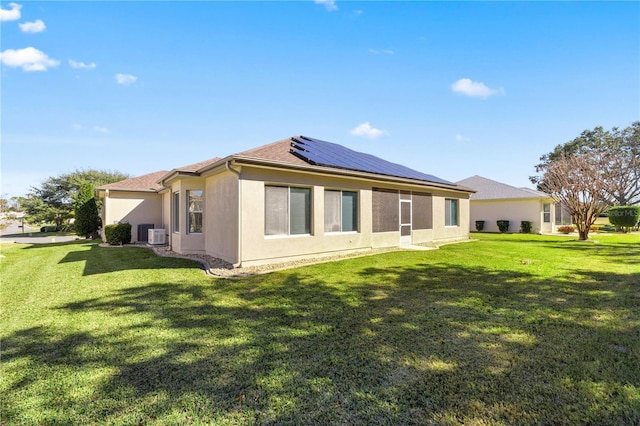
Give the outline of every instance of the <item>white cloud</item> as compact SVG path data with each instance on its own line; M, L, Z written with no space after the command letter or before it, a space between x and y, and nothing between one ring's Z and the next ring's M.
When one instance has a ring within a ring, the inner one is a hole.
M4 9L0 8L0 21L11 21L20 19L21 15L20 8L21 10L22 6L16 3L9 3L10 9Z
M455 136L455 140L459 142L471 142L471 139L462 135L463 134L456 134Z
M95 126L94 125L93 130L100 133L106 134L110 133L108 128L103 127L99 126Z
M96 64L92 62L93 63L89 63L79 62L71 59L68 61L70 66L75 69L92 69L96 68Z
M488 87L482 82L475 82L470 79L466 78L462 78L457 81L451 85L451 90L454 92L463 94L467 96L476 97L486 98L493 95L500 94L504 94L504 89L493 89Z
M324 5L327 11L334 11L338 10L338 8L335 2L335 0L314 0L315 3L318 4Z
M130 85L136 82L138 77L130 74L125 74L119 73L114 76L115 80L116 79L117 83L126 86Z
M37 20L33 22L27 22L18 24L21 30L26 33L38 33L43 31L47 28L46 27L45 23L41 20Z
M28 47L21 49L7 49L0 53L0 62L9 67L19 67L26 71L45 71L51 67L55 67L59 65L59 61L50 58L43 52L33 47Z
M394 51L389 49L383 50L369 49L368 52L373 54L380 55L392 55L396 53Z
M360 124L350 131L351 134L357 136L363 136L368 138L375 139L379 138L388 134L388 132L372 127L369 122L365 122Z

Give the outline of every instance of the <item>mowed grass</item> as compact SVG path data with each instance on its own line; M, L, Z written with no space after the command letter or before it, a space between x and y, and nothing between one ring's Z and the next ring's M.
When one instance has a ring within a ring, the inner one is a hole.
M0 425L71 424L163 425L186 424L431 424L454 425L549 424L640 425L640 233L624 235L592 235L599 243L582 243L566 237L474 234L478 241L446 246L434 251L401 251L287 270L259 276L225 280L208 277L191 261L156 257L145 248L101 248L87 241L55 245L2 245L1 326Z

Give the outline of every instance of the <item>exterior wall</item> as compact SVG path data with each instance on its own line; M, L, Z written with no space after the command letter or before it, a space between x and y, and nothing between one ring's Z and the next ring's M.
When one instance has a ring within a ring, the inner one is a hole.
M206 178L204 227L205 237L205 250L207 254L235 264L241 261L238 257L239 231L239 207L238 176L230 171L226 171Z
M531 221L533 224L532 232L536 233L545 232L552 232L551 223L543 224L543 203L551 201L540 199L513 199L509 200L483 200L471 201L470 212L470 229L475 230L475 220L485 220L483 232L499 232L497 225L497 220L510 220L509 232L520 232L521 221ZM551 215L551 219L553 222L553 206L552 204Z
M246 166L236 168L241 175L223 168L212 171L204 177L181 176L170 183L168 188L159 193L112 191L105 197L103 219L105 224L126 221L132 224L132 241L138 241L137 224L151 223L156 228L165 228L168 235L167 242L174 251L183 254L205 253L232 263L246 266L292 260L297 258L369 251L375 248L394 247L400 245L400 231L384 232L373 232L373 190L378 187L398 191L410 191L431 194L431 229L413 229L407 243L416 244L433 242L437 243L469 239L469 205L468 194L425 187L418 185L402 185L378 182L352 177L340 177ZM311 189L311 232L307 235L279 236L265 236L265 185L299 186ZM326 189L358 192L358 230L349 232L324 232L325 193ZM191 190L203 190L203 233L189 234L187 224L188 210L187 193ZM459 199L458 226L445 226L445 198ZM174 230L173 209L174 192L179 194L179 230ZM415 204L418 210L427 204Z
M187 227L187 191L192 190L201 190L205 193L205 180L202 178L184 177L171 183L171 188L169 192L169 208L171 212L169 222L171 227L170 238L170 242L172 249L178 253L185 254L200 254L205 253L205 226L202 233L190 234ZM173 225L173 195L176 191L180 194L179 217L179 231L176 232ZM204 203L203 224L207 222L207 198L205 194Z
M132 226L132 242L138 242L138 224L153 224L155 228L159 228L163 226L162 205L162 196L156 193L117 191L111 190L103 201L103 225L107 225L122 222L129 222Z
M353 252L366 251L376 248L399 246L400 240L400 231L372 233L372 189L381 185L357 178L339 177L331 177L301 173L244 167L240 183L241 203L241 212L240 225L242 231L240 248L242 265L246 266L288 260L311 255L316 256ZM277 236L265 236L265 184L307 187L311 189L311 235ZM411 243L415 244L431 242L443 242L469 239L469 206L468 195L451 191L429 191L423 187L418 186L384 185L389 189L412 190L418 192L431 192L433 196L433 229L417 230L412 231ZM348 190L358 192L358 232L332 233L324 233L324 189ZM459 199L459 211L458 226L444 227L444 197ZM207 245L207 252L211 251Z
M433 194L433 241L437 243L443 243L464 240L469 238L469 203L468 194L462 195L452 191L435 191ZM459 199L458 214L458 225L454 226L445 226L445 199Z
M162 227L165 229L165 233L167 236L167 243L169 240L169 236L171 233L171 193L168 191L164 191L166 192L161 193L162 201L162 213L163 223Z

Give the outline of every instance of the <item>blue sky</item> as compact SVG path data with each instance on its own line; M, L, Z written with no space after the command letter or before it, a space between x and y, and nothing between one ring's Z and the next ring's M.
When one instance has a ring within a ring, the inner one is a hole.
M640 118L640 2L323 2L310 0L282 2L2 2L0 51L1 79L2 196L22 195L51 175L91 168L123 171L134 176L227 155L295 135L305 135L345 145L454 182L476 174L517 186L531 186L528 180L540 155L596 126L624 128Z

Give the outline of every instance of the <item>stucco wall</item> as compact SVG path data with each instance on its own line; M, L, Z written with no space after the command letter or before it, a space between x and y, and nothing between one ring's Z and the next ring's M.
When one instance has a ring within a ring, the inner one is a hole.
M187 191L192 190L202 190L204 195L205 189L205 179L200 177L184 177L171 183L170 198L170 209L173 209L173 195L176 191L180 194L179 223L179 230L177 233L173 227L173 213L171 213L171 220L166 220L171 223L170 241L172 249L178 253L187 254L197 254L205 253L205 238L204 233L189 234L187 226ZM207 224L207 198L205 195L204 202L203 223Z
M155 228L160 228L163 226L162 207L162 197L158 194L154 193L115 191L112 190L104 200L103 212L104 210L103 225L112 224L122 222L129 222L132 226L132 242L138 242L138 224L153 224Z
M242 265L248 265L287 260L303 256L370 250L374 248L398 246L400 242L400 232L372 233L372 188L381 186L380 183L354 178L332 177L245 167L242 171L241 189L241 225L242 229L241 250ZM312 206L311 235L275 236L265 236L265 219L264 204L265 184L311 187ZM432 241L441 242L468 239L469 207L467 196L453 191L429 190L419 186L406 186L387 184L384 188L410 190L418 192L431 192L433 196L433 229L412 231L412 240L414 244ZM359 232L335 233L324 233L324 189L335 189L357 191L359 207L358 216ZM459 198L459 226L444 227L444 197Z
M206 207L204 219L205 237L205 250L207 254L235 264L239 262L238 256L239 228L238 220L239 216L238 178L236 174L227 171L206 177L205 203Z
M532 232L538 233L542 231L546 232L550 232L548 223L545 229L542 228L543 214L543 206L544 202L539 199L524 199L520 200L487 200L471 201L470 212L470 229L475 230L475 220L485 220L483 232L499 232L497 224L497 220L510 220L509 232L520 232L521 221L529 221L533 222L533 227Z

